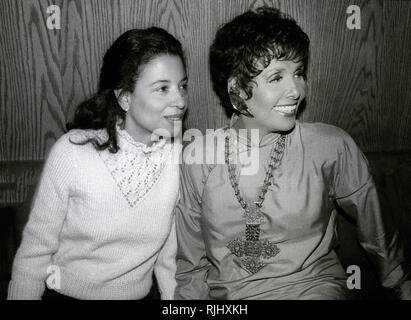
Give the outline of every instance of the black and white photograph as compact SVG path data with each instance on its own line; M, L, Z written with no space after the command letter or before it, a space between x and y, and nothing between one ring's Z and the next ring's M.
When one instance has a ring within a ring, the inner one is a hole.
M356 302L411 300L411 76L411 1L405 0L0 0L0 300L128 300L152 308L159 318L205 318L253 315L255 300L266 301L259 306L267 310L281 301L347 301Z

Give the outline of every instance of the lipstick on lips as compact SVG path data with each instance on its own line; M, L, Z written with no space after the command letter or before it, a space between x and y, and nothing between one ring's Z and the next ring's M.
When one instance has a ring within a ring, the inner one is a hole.
M181 121L183 119L184 115L184 113L175 113L177 114L165 115L164 118L166 118L167 120L174 121Z

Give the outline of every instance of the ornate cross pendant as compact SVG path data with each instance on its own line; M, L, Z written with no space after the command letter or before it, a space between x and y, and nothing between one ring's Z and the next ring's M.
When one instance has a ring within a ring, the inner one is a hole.
M275 244L270 241L266 240L259 240L260 230L260 224L246 224L246 235L245 239L241 239L237 238L229 242L227 246L231 252L235 255L240 258L240 263L243 269L253 274L257 272L266 265L262 262L262 258L267 259L271 258L275 256L280 252L279 248Z
M264 216L261 210L261 209L257 204L253 203L251 204L247 204L246 209L245 207L244 215L243 215L246 219L246 224L261 224L261 223L264 218Z
M243 269L253 274L257 272L266 265L262 262L262 258L268 259L273 257L277 255L280 251L278 247L273 243L267 240L263 241L260 240L256 241L250 241L243 239L236 238L230 242L227 246L233 254L240 258L240 263Z

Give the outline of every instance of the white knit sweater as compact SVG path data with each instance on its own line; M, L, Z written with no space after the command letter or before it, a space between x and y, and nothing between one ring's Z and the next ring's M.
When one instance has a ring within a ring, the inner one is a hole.
M107 150L97 151L91 143L76 145L68 141L82 141L86 137L106 138L106 132L102 130L73 130L61 137L52 148L46 162L28 221L23 233L22 243L16 254L12 270L12 278L9 285L8 299L40 299L44 291L46 278L59 293L80 299L140 299L147 295L152 285L152 272L156 275L162 299L173 299L175 285L175 265L176 243L173 209L178 199L178 166L170 158L177 149L174 145L164 140L149 147L135 141L123 130L118 130L120 151L113 155Z

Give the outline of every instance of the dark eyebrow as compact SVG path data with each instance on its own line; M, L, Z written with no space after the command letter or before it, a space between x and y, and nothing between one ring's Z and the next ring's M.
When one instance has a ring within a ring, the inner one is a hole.
M167 84L171 82L168 80L158 80L156 81L151 83L150 86L151 86L162 83Z
M286 69L284 68L273 68L268 70L264 73L277 72L283 71Z
M285 70L284 68L272 68L274 69L265 70L265 72L263 72L262 76L266 79L271 76Z
M152 86L159 84L168 84L172 81L168 80L158 80L153 82L149 85ZM185 77L181 80L178 82L188 81L188 77L187 76Z
M275 74L277 73L285 70L285 68L273 68L268 70L265 70L265 72L263 72L263 76L268 77L266 76L270 76L274 73ZM301 62L299 62L294 72L298 71L302 69L304 70L305 68L303 63Z

